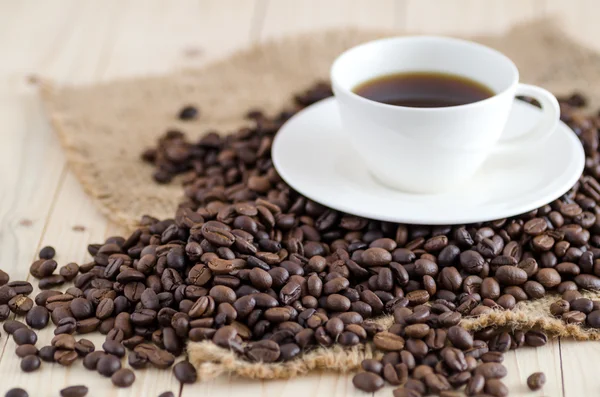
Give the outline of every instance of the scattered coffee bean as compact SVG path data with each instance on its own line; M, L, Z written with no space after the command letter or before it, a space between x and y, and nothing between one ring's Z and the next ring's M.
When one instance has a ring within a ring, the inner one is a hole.
M45 328L49 321L50 315L49 311L45 307L41 306L34 306L26 315L26 320L27 324L32 328L37 329L41 329Z
M43 346L39 351L38 356L40 357L42 361L49 362L55 362L55 360L54 356L56 352L56 348L53 346Z
M379 376L371 372L362 372L355 375L352 381L355 387L363 391L371 393L376 391L380 389L384 386L384 380Z
M72 386L62 389L60 392L61 397L85 397L88 393L88 387L83 385L74 385L76 386Z
M24 327L25 328L19 328L15 330L12 334L14 340L17 345L22 345L29 344L34 345L37 341L37 334L28 328Z
M55 249L51 246L46 246L42 248L39 253L39 258L42 259L53 259L55 255Z
M196 382L197 378L196 368L188 361L186 360L180 362L173 366L173 373L178 381L184 384L191 384Z
M28 344L24 344L26 345L21 345L16 348L15 352L18 357L22 358L31 355L36 355L38 354L38 350L34 345Z
M97 371L102 375L107 376L105 377L110 377L120 369L121 369L121 364L120 359L116 356L110 354L106 354L101 356L97 362L96 367Z
M198 111L196 107L189 105L181 109L178 117L182 120L190 120L196 118L198 114Z
M24 389L20 388L12 388L14 389L10 389L5 395L5 397L29 397L29 395Z
M125 388L130 386L134 383L135 379L135 373L131 370L126 368L122 368L113 373L111 377L111 380L114 385L121 388Z
M542 372L537 372L530 375L527 379L527 384L529 388L533 391L534 391L538 390L542 388L546 382L546 377L544 373Z
M41 365L41 361L39 357L35 355L28 355L21 360L20 367L23 372L32 372L38 369L39 369L40 365Z

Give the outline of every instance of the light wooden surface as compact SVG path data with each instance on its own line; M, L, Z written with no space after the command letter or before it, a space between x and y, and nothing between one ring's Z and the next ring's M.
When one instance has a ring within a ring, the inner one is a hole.
M91 83L131 75L164 73L177 68L198 66L251 43L293 33L344 26L406 29L410 31L439 34L501 32L515 23L546 15L555 15L570 34L587 45L600 49L600 26L597 22L600 6L596 0L376 0L192 0L188 1L134 0L62 0L58 1L0 0L0 267L16 279L28 278L28 267L40 247L47 244L56 247L60 264L90 260L84 246L119 232L118 227L110 224L98 213L67 166L62 151L43 113L33 85L28 82L28 75L37 74L68 84ZM155 396L168 389L181 396L365 396L352 387L350 375L318 374L286 381L251 381L224 377L181 388L169 371L146 370L136 372L137 380L132 389L118 390L112 387L109 380L88 372L78 363L70 369L44 364L41 370L31 374L22 374L14 355L15 343L4 335L0 340L0 396L12 387L23 386L35 397L57 396L60 388L75 384L86 384L92 389L90 396ZM545 347L508 353L505 362L510 372L506 380L513 396L575 397L600 395L600 376L596 373L600 360L600 343L579 343L564 340L550 343ZM532 393L525 387L525 378L534 371L545 371L549 381L541 392ZM39 347L50 341L52 330L40 332ZM391 388L386 388L375 395L391 396ZM75 231L73 226L85 226L85 231ZM96 336L93 342L100 343L102 339Z

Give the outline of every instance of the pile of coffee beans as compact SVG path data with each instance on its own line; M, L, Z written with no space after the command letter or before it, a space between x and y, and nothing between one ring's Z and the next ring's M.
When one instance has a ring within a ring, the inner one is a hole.
M131 236L113 237L87 248L93 261L79 265L70 262L59 268L53 248L45 247L29 270L43 291L31 300L32 285L25 281L12 281L0 270L0 315L6 332L13 335L24 372L37 370L42 360L67 366L82 358L84 367L110 378L117 387L129 387L135 380L134 372L122 366L125 357L131 368L170 368L181 383L193 383L199 378L194 367L186 360L175 363L189 341L211 341L252 362L272 363L290 360L318 346L354 346L372 342L384 357L366 360L352 382L359 389L372 392L388 383L397 387L394 396L415 397L432 394L448 397L460 395L505 397L509 392L501 380L506 374L502 353L523 346L542 346L548 341L545 334L537 330L515 331L491 327L471 334L460 326L462 317L512 309L520 301L542 298L550 291L563 295L552 307L552 313L567 322L600 328L600 303L582 297L578 289L600 289L600 154L598 150L599 116L581 117L576 108L586 104L580 94L561 100L562 117L580 137L587 155L585 172L575 187L558 200L521 216L477 224L445 226L406 225L375 221L331 210L293 191L279 178L270 158L271 143L279 127L298 110L332 94L328 84L321 83L296 97L297 107L271 118L255 110L248 113L250 126L225 137L212 132L191 143L180 131L167 131L156 147L143 153L143 159L155 165L154 180L165 184L180 174L185 195L173 219L159 220L146 215ZM49 346L37 347L35 329L43 329L51 320L56 335ZM107 336L101 350L80 335L97 331ZM393 314L394 324L387 330L373 319L385 314ZM528 379L529 388L540 389L546 377L539 372ZM85 385L61 390L63 396L85 396ZM184 109L179 117L187 120L197 117L199 112ZM25 322L7 319L11 313L25 317ZM63 292L56 289L72 282Z

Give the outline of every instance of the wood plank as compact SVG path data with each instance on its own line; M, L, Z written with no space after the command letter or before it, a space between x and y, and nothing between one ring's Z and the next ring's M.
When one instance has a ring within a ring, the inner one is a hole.
M231 20L242 30L236 30L226 24L221 27L223 41L215 40L209 33L218 29L208 21L218 24L225 20L231 8L217 7L217 1L203 1L198 8L198 2L187 1L167 14L161 13L161 2L128 2L122 8L117 0L110 3L88 3L83 7L74 7L78 12L73 21L51 18L57 24L29 32L34 36L27 42L35 42L38 36L47 38L47 42L38 42L36 47L23 52L33 57L14 60L15 69L27 67L28 72L43 70L44 74L61 82L84 83L126 75L164 72L173 67L183 65L188 56L185 51L189 43L185 39L193 38L194 43L206 43L210 51L202 61L216 57L233 48L245 44L250 25L241 23L247 14L241 13ZM83 262L90 259L85 249L88 243L102 241L107 232L107 221L100 215L71 172L65 169L65 159L59 144L48 127L35 95L30 88L30 104L23 101L14 101L13 95L3 99L0 116L4 116L22 119L23 127L13 129L5 151L14 151L14 157L2 156L2 161L7 161L7 169L18 159L29 162L38 168L19 166L21 174L15 175L1 185L12 191L14 195L3 195L1 210L12 215L20 211L36 217L34 224L37 237L19 235L6 242L7 246L16 243L23 245L22 254L11 260L21 272L15 272L3 265L3 269L25 277L30 262L40 245L51 244L56 247L61 265L69 261ZM5 357L0 363L1 377L11 380L0 386L2 394L11 387L25 384L30 391L41 393L44 384L59 388L78 383L85 378L85 382L98 396L153 395L159 390L179 392L180 386L169 371L148 370L135 373L138 379L132 388L123 391L113 388L108 380L96 375L89 376L79 363L67 369L54 365L44 365L43 369L33 374L23 374L18 367L18 361L12 353L15 347L13 340L8 340ZM39 346L47 344L52 337L52 330L48 328L39 333ZM35 4L31 2L20 11L25 15L32 15ZM99 347L104 339L102 335L91 335L90 339ZM34 146L22 138L35 133ZM85 231L77 232L72 229L74 225L85 226ZM45 10L39 10L39 17L53 15ZM20 126L15 122L5 122L2 118L3 126ZM6 228L15 223L2 220L1 227ZM171 29L183 20L188 22L179 29ZM2 250L0 255L14 254L16 250ZM137 25L135 20L141 13L144 23ZM119 228L112 226L108 232L115 235ZM32 210L32 202L40 207L40 211ZM25 148L22 153L15 150L20 144ZM70 26L70 31L62 31L61 26ZM44 129L31 121L44 123ZM11 31L11 35L20 35L20 31ZM179 39L182 45L172 47ZM175 32L165 39L166 32ZM155 43L151 46L144 46L146 42ZM247 2L248 6L251 10L254 4ZM196 29L198 21L202 29ZM39 139L40 129L44 136ZM32 182L23 185L23 180Z
M600 35L600 27L597 22L597 16L600 12L599 3L594 0L573 0L568 2L559 0L545 0L544 11L546 16L554 18L567 33L571 37L583 44L600 52L600 42L597 40Z
M403 2L395 0L382 0L375 2L367 0L330 0L325 2L318 0L307 0L300 2L293 0L279 0L269 2L264 19L264 25L261 31L260 38L265 39L296 33L350 26L355 27L377 29L386 29L399 28L402 20Z
M583 342L563 339L561 342L561 352L563 365L564 397L575 397L596 395L600 389L600 378L597 371L600 354L600 342L595 341Z
M424 0L408 0L406 12L406 27L409 32L428 34L453 34L500 33L510 28L513 24L535 18L543 13L544 0L458 0L448 1Z

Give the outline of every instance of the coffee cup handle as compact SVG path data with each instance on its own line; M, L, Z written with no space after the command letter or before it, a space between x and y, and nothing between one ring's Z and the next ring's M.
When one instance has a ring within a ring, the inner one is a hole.
M506 150L517 150L526 148L534 144L539 143L551 135L556 129L560 116L560 109L559 104L555 96L548 91L542 88L537 86L519 83L517 87L515 95L530 97L538 101L541 106L541 118L538 123L529 131L519 136L507 140L501 139L497 145L497 149Z

